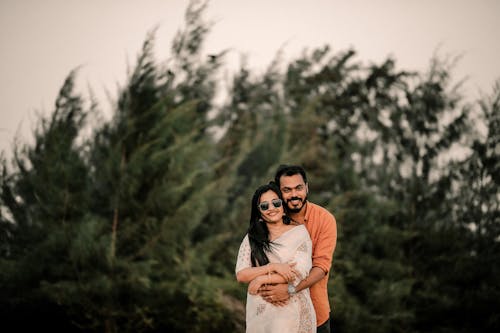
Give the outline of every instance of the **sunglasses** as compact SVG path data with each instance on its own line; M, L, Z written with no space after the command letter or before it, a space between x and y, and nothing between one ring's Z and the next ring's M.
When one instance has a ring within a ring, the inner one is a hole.
M265 211L269 209L269 202L265 201L263 202L261 202L258 206L261 211ZM282 200L280 199L273 199L271 202L274 207L277 208L281 207L282 205Z

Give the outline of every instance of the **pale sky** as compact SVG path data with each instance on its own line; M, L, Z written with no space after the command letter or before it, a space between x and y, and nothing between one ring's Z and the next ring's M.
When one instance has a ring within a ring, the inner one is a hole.
M233 49L227 60L237 66L241 55L246 55L248 65L259 74L266 68L282 47L286 59L296 58L305 47L310 50L329 44L332 49L332 54L352 47L357 53L356 60L366 64L378 63L390 56L395 57L397 69L425 71L434 52L445 57L463 55L453 73L455 81L468 77L464 87L471 101L480 97L481 93L489 93L496 79L500 78L500 0L210 0L204 19L215 22L205 44L204 53L215 53L225 49ZM116 86L125 84L127 65L134 65L147 33L158 25L155 48L159 62L170 57L170 45L175 34L183 25L188 0L0 0L0 151L10 152L16 133L24 143L29 141L38 113L47 114L52 111L56 96L65 78L72 69L81 66L77 78L77 90L86 96L89 86L99 99L102 110L111 106L105 96L105 89L115 96Z

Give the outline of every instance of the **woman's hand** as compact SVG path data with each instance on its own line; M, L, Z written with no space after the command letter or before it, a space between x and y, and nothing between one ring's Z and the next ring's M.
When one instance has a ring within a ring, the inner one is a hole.
M274 263L270 264L270 269L280 275L288 282L294 281L296 277L297 275L298 277L298 273L293 267L297 264L294 262L290 263Z
M263 277L265 276L258 276L250 282L248 287L248 291L251 295L255 295L257 294L260 287L264 284L264 280Z

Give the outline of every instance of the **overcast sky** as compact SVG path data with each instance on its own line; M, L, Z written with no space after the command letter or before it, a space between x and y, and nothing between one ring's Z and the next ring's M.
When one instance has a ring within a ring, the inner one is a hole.
M231 48L230 61L237 62L242 54L246 54L249 66L259 72L268 65L282 46L286 59L295 58L305 48L312 49L328 44L334 53L353 47L357 52L356 59L364 63L380 62L390 56L395 57L398 69L424 71L436 50L442 56L463 55L453 73L457 81L467 77L464 87L470 100L480 97L480 92L489 93L496 79L500 78L500 0L211 0L204 18L215 22L203 51L212 53ZM29 140L38 114L51 112L58 92L69 71L81 65L77 79L79 92L86 95L88 86L96 93L104 109L110 106L103 93L106 89L115 94L117 85L125 82L127 64L133 65L147 33L157 26L156 41L157 60L168 59L171 40L183 24L188 0L0 0L0 151L10 151L16 133L24 143Z

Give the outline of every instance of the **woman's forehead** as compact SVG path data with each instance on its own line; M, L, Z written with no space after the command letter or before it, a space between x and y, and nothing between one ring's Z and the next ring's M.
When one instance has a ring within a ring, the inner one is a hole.
M260 196L260 201L265 201L270 200L276 198L278 198L278 195L273 191L270 190L265 192Z

